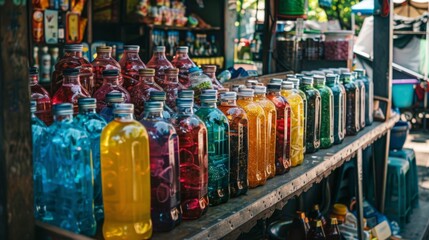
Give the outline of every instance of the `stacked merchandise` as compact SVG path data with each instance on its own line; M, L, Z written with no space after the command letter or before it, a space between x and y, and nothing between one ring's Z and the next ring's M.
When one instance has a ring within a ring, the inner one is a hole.
M237 86L233 92L226 88L215 78L216 66L198 68L189 57L187 47L179 47L175 59L171 62L165 57L165 47L157 47L150 61L145 65L138 57L138 46L124 46L125 53L119 63L111 57L112 48L101 46L97 49L98 55L90 65L81 57L82 46L66 46L71 52L60 60L54 74L58 88L52 96L38 84L37 70L33 68L30 73L33 108L35 216L38 220L93 237L96 227L104 223L103 234L106 239L125 236L150 238L152 231L170 231L183 220L198 219L206 213L209 207L227 203L230 198L244 194L250 189L266 184L267 179L287 173L303 163L304 152L309 153L341 143L345 135L355 135L365 122L365 102L361 98L360 90L365 92L365 84L358 84L365 72L353 75L345 70L329 70L287 76L286 80L274 79L266 86L255 80L249 80L245 86ZM53 109L53 123L49 108Z

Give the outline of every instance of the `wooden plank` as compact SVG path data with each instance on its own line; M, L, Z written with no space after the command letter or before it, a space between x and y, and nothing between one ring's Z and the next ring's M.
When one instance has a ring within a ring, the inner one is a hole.
M10 1L4 1L4 5L0 7L0 112L0 235L0 239L22 240L27 239L33 239L34 233L33 206L32 166L30 117L29 110L30 106L29 99L28 66L28 31L26 1Z

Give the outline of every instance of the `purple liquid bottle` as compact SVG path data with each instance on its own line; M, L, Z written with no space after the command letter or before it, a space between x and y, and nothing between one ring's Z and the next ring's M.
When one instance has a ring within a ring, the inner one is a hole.
M93 94L93 97L97 99L97 112L100 112L106 105L106 101L105 99L107 94L111 92L120 92L122 93L124 97L125 103L130 103L131 99L130 95L119 83L119 70L115 69L111 69L109 70L104 70L103 73L104 82L102 86Z
M37 68L35 67L31 67L29 71L29 80L30 84L31 98L32 100L36 101L37 105L35 115L46 124L49 125L52 123L53 119L51 113L51 100L49 94L42 86L38 84L39 82L39 73Z
M165 55L165 46L158 46L154 48L153 55L152 57L146 65L148 68L152 68L156 70L155 79L156 83L160 86L164 88L165 73L164 73L166 69L170 69L174 67L173 66L168 60Z
M181 46L177 48L176 55L172 61L173 62L171 62L174 67L179 69L179 81L184 88L186 89L190 87L191 83L189 79L189 71L192 67L196 67L195 63L192 61L188 55L188 49L190 49L186 46Z
M139 82L133 87L131 89L130 93L131 97L131 101L134 105L134 112L135 116L141 116L144 110L145 102L150 101L150 93L154 91L162 91L162 88L157 85L154 81L155 71L156 70L148 68L146 69L139 69Z
M171 108L174 109L176 105L176 100L178 96L178 92L183 89L180 84L178 80L178 76L179 70L176 68L173 68L165 70L165 77L164 84L163 88L166 93L167 100L166 101L166 105Z
M93 91L94 93L102 86L104 82L103 71L106 70L114 69L119 71L120 72L121 71L121 67L119 63L112 57L112 47L106 46L98 46L96 52L97 50L97 57L93 60L92 64L94 72L94 86ZM119 80L119 85L122 85L123 81L122 77L120 76L119 75L118 82Z
M133 88L139 81L139 71L146 68L145 64L142 61L139 56L139 51L140 47L137 45L124 45L124 52L122 57L119 62L121 68L121 72L123 79L123 86L126 90L130 92Z

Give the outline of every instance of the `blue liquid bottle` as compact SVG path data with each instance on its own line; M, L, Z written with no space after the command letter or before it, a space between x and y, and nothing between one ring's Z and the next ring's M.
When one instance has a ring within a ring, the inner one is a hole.
M170 231L181 222L180 193L180 183L179 140L175 128L163 118L163 102L146 102L144 108L143 117L140 121L147 130L149 137L151 176L151 214L154 231Z
M106 95L106 106L100 111L100 115L107 123L111 122L114 118L113 110L114 108L114 104L124 103L125 100L123 94L120 92L111 92Z
M98 114L96 112L96 98L80 98L78 101L79 113L74 120L78 126L85 130L90 138L92 154L94 179L94 211L95 217L97 222L101 222L104 217L103 203L102 196L101 176L100 163L100 139L101 133L106 124L105 120Z
M69 103L53 105L54 122L49 128L49 147L46 168L46 183L44 183L44 189L43 194L49 197L46 211L52 213L52 219L43 219L45 222L76 233L81 233L90 236L94 235L96 230L96 223L94 215L93 186L93 170L91 156L91 145L90 140L86 132L80 128L76 126L73 120L73 105Z
M203 93L200 97L201 103L201 107L195 114L206 124L208 135L208 151L209 181L208 186L209 202L211 206L213 206L225 203L229 200L230 191L229 186L230 157L229 140L229 125L227 117L217 108L217 94Z

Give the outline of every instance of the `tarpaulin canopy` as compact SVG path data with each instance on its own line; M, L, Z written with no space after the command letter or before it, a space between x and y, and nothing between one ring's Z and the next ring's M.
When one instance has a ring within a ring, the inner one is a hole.
M358 3L351 7L352 11L352 13L366 15L373 15L374 11L374 0L365 0Z

